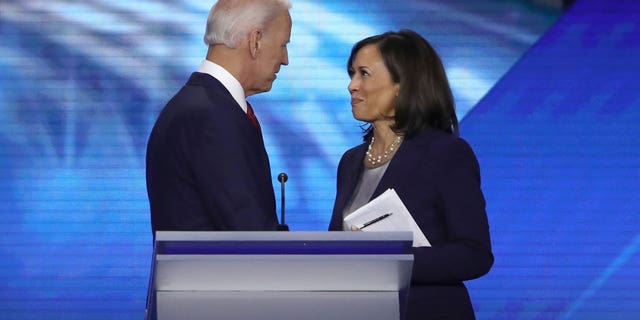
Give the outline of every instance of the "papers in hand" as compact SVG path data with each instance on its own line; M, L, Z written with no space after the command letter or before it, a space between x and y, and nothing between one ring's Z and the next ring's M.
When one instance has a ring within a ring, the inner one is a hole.
M365 231L412 231L413 235L413 247L431 246L429 242L393 188L388 190L350 214L343 221L348 231L354 226Z

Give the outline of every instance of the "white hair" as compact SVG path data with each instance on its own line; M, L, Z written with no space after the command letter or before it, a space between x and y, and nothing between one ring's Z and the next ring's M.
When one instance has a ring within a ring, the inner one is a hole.
M244 38L254 29L264 30L271 21L284 11L289 10L292 6L290 0L219 0L211 9L207 20L206 31L204 37L204 42L209 45L218 44L222 44L231 48L236 48Z

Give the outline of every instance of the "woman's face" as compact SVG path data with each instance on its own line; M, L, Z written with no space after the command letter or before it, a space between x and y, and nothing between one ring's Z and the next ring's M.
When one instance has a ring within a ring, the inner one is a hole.
M363 47L357 52L351 66L349 66L349 71L351 78L348 89L351 94L351 101L352 111L354 118L371 123L382 121L389 121L389 117L395 116L395 99L399 91L399 84L392 82L391 76L376 45L371 44Z

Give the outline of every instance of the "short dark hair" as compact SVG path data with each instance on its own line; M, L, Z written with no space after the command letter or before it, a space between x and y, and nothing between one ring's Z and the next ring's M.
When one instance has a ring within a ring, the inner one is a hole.
M373 44L377 46L394 83L398 83L400 87L398 95L395 101L395 122L392 128L395 132L409 138L427 128L433 128L459 136L459 129L453 96L449 84L441 59L431 45L421 35L411 30L405 29L398 32L388 32L363 39L354 45L347 63L347 70L351 69L352 65L359 50L368 45ZM365 131L365 140L371 133L372 129L370 125Z

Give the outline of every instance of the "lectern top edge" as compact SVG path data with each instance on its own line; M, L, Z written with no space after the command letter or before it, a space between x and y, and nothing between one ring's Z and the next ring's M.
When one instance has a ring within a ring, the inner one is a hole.
M403 241L412 240L412 234L410 231L404 232L357 232L301 231L290 232L268 231L157 231L155 238L156 242L171 241L171 242L180 241Z
M412 242L412 232L268 232L197 232L162 231L156 233L154 250L157 255L168 254L265 254L377 254L403 254L409 252Z

